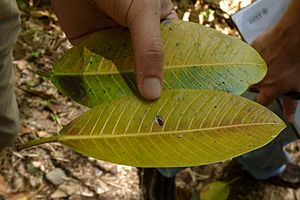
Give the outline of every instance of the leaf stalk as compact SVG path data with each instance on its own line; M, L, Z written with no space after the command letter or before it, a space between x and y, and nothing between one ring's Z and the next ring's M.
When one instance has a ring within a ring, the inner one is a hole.
M19 144L18 143L16 147L18 151L20 151L24 149L33 147L34 146L46 143L54 142L58 142L59 137L57 136L52 136L50 137L40 138L32 140L29 141L24 143Z
M39 76L49 78L52 76L52 72L48 72L43 70L39 70L39 68L36 72Z

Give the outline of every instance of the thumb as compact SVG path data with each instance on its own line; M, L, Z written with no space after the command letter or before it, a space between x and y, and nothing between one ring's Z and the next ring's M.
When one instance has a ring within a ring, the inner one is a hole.
M130 19L130 32L134 53L135 70L137 83L138 88L141 95L145 98L151 100L157 99L161 95L163 72L163 49L160 32L160 1L140 1L145 3L139 3L139 12L134 14L134 19ZM137 10L136 8L131 10Z

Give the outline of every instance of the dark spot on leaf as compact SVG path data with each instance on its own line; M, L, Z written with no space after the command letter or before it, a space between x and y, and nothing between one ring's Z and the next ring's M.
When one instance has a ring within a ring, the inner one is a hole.
M154 122L157 123L161 128L164 124L164 122L162 117L158 115L157 114L154 118Z
M173 30L170 26L169 30L172 31Z
M59 85L63 90L65 95L70 96L72 99L77 100L80 102L82 102L88 96L84 86L84 82L82 78L81 77L69 76L60 76L55 78L58 81Z
M216 104L214 107L215 108L217 108Z
M179 43L176 43L176 47L180 46L179 45Z

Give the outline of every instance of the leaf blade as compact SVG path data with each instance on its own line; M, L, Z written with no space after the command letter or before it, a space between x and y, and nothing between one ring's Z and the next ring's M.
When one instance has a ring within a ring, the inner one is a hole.
M240 97L217 91L175 90L164 91L162 96L157 102L151 103L141 102L137 97L128 97L117 99L109 103L102 104L92 109L62 129L58 141L77 151L95 158L111 162L142 167L165 167L192 166L212 163L222 161L242 154L265 144L275 137L286 126L280 119L265 108L255 103ZM155 116L159 116L164 120L162 126L155 121ZM192 98L196 99L190 104ZM226 113L219 116L218 113Z
M196 89L213 89L225 91L237 94L243 93L249 86L258 82L263 78L266 72L266 65L256 51L238 39L226 36L216 31L200 25L188 22L176 21L172 21L166 25L162 25L161 31L165 57L164 62L164 74L163 89L181 89L185 88ZM55 64L52 76L53 83L65 94L80 103L91 107L113 99L138 93L135 84L135 78L133 70L133 59L128 30L121 28L99 31L92 35L80 44L69 51Z

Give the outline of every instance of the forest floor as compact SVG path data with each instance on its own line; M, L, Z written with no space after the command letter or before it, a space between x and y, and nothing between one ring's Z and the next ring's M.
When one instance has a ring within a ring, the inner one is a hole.
M138 170L133 167L112 164L81 155L57 143L51 143L38 146L18 152L13 146L1 154L0 165L0 194L4 196L9 200L25 199L80 199L135 200L140 199L140 194ZM36 3L28 6L20 1L22 28L14 52L15 87L19 106L22 128L16 143L23 142L38 137L46 137L57 133L62 127L88 109L64 96L55 88L49 79L39 76L36 72L40 70L51 70L53 64L71 45L58 25L58 21L48 3ZM270 181L258 181L240 169L236 162L229 161L210 165L188 168L177 174L176 181L178 199L189 200L191 194L198 195L204 186L216 180L222 180L229 181L237 177L242 177L230 185L231 189L229 200L300 200L300 189L289 187L277 186ZM234 13L251 2L247 0L211 0L199 1L177 0L173 2L180 17L215 28L225 34L239 37L238 33L228 18L228 14ZM288 151L296 163L300 165L299 141L295 141L287 146Z

